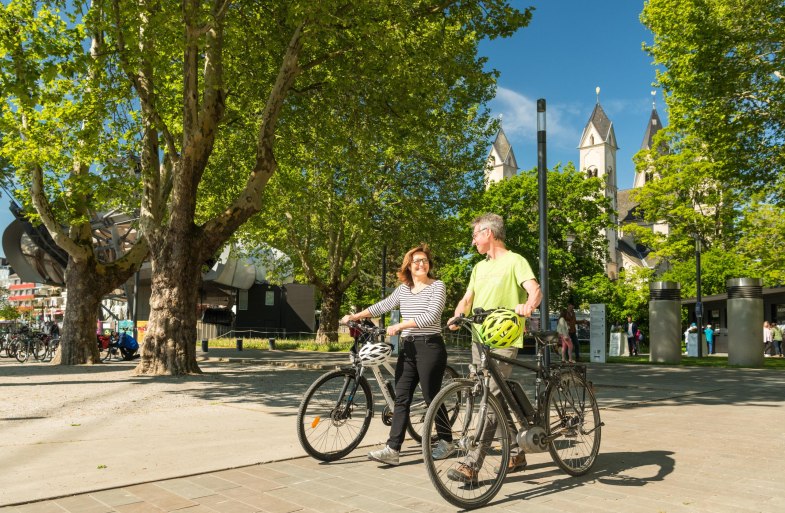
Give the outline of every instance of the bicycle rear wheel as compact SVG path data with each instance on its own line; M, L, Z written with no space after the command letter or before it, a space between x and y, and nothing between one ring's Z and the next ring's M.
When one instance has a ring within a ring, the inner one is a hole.
M407 424L407 432L416 443L422 443L422 438L421 433L428 406L425 402L422 393L421 387L418 386L410 408L409 421ZM442 388L454 380L459 377L458 372L448 365L445 369L442 381ZM452 424L457 416L457 411L459 403L445 405L447 409L447 414ZM437 440L432 437L432 441Z
M15 357L19 363L25 363L29 358L31 350L30 346L31 342L27 341L19 343L16 349Z
M583 475L592 467L598 454L601 440L601 424L598 405L591 389L579 375L571 371L563 372L549 387L547 394L546 418L548 423L546 430L547 437L558 435L549 445L549 451L555 463L568 474L575 476Z
M373 412L373 400L369 383L364 377L360 377L358 383L355 371L346 369L328 372L317 379L308 389L298 409L297 424L298 438L302 446L310 456L322 461L335 461L347 455L359 445L368 430Z
M449 384L439 392L429 407L424 422L425 431L435 435L438 409L441 405L448 407L453 404L460 404L451 428L454 453L444 459L434 460L432 454L433 444L423 444L423 457L430 480L440 495L452 505L465 509L474 509L485 505L497 494L506 476L510 450L509 429L501 405L495 396L489 395L486 410L481 409L481 399L473 381L461 380ZM485 443L479 440L484 425Z

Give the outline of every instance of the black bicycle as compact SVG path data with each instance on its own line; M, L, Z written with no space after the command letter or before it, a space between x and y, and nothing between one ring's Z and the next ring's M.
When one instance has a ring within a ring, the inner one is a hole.
M351 322L347 326L355 328L365 335L363 348L370 343L374 351L363 351L357 340L350 353L350 366L323 374L309 387L298 409L297 422L298 439L308 454L321 461L335 461L347 455L359 445L367 432L374 413L374 400L369 382L364 373L370 369L380 389L386 403L382 413L382 422L387 426L391 426L395 399L393 378L395 373L389 362L389 346L383 347L378 344L384 344L385 329ZM421 432L427 409L419 386L411 405L407 432L418 443L422 442ZM458 377L458 373L448 365L444 371L443 385ZM457 407L454 403L447 408L448 418L452 421L457 417ZM382 369L386 369L387 375L383 374Z
M455 451L448 459L433 460L431 444L423 444L423 456L431 482L444 499L459 508L472 509L485 505L497 494L507 474L511 448L510 431L521 450L526 453L549 451L555 463L568 474L575 476L585 474L593 465L599 452L602 422L591 383L586 380L586 368L583 364L551 363L551 351L559 342L557 332L532 332L536 343L536 361L532 363L511 359L492 353L484 341L479 325L493 310L477 310L473 316L455 319L454 323L471 331L473 343L480 352L480 362L468 379L458 379L444 387L429 406L424 423L425 432L436 433L437 412L440 406L460 404L457 419L451 424ZM503 379L496 361L501 361L530 370L535 374L535 402L531 403L519 382ZM492 380L499 385L499 397L488 392Z

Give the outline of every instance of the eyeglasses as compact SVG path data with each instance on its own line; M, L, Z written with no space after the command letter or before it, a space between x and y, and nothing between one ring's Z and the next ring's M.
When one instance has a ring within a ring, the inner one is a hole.
M420 258L416 259L413 259L412 264L415 265L425 265L430 262L429 261L427 258Z
M477 237L478 235L484 231L489 229L489 228L487 227L483 228L472 233L472 240L474 241Z

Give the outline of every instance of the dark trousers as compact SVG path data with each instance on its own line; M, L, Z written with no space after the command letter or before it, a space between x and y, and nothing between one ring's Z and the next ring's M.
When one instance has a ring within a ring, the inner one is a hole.
M633 336L634 337L629 337L627 338L628 342L629 356L636 355L638 354L636 340L637 339Z
M420 383L425 401L428 405L441 388L442 380L447 364L447 354L445 344L440 334L429 336L407 337L402 338L395 373L395 391L396 397L391 428L387 445L394 450L400 450L404 439L409 416L410 408L417 385ZM442 408L437 417L437 429L439 438L448 441L452 441L451 433L447 417L446 408Z
M580 344L576 333L572 331L569 335L572 342L573 348L573 357L576 362L579 361L580 353Z

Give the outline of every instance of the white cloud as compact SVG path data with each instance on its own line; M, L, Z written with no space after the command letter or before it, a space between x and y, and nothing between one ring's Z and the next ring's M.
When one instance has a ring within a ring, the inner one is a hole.
M499 87L495 98L491 103L491 109L495 116L502 115L504 131L511 137L531 141L536 141L537 131L537 112L536 101L510 89ZM549 143L571 148L575 148L579 142L580 132L585 123L576 120L577 113L576 109L556 104L547 104L546 113L546 127Z

